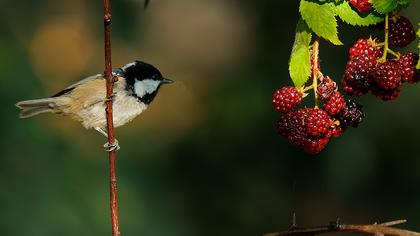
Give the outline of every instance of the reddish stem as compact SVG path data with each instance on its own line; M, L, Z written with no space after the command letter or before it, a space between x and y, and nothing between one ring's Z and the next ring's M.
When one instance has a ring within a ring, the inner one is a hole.
M113 123L113 105L112 101L113 87L114 82L112 77L111 54L111 23L110 4L110 0L104 0L104 31L105 33L104 38L105 60L105 67L106 89L107 98L106 115L107 122L108 144L115 144L115 139ZM109 151L110 189L110 204L111 214L112 232L112 236L120 236L118 217L117 191L116 170L116 155L115 150Z

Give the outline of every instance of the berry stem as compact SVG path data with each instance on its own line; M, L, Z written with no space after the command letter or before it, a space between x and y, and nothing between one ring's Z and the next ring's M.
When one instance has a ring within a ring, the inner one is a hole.
M388 48L387 52L388 50L388 54L389 53L396 57L397 61L399 59L400 55L399 53L395 52L392 50Z
M308 86L302 89L302 92L305 92L309 90L313 89L313 85L309 85L311 86Z
M389 17L387 13L385 16L385 30L384 28L385 34L384 45L383 54L381 58L377 60L379 63L383 63L385 62L387 58L387 54L390 50L388 45L389 29L389 23L388 25Z
M318 95L317 93L318 79L319 70L318 66L319 54L319 39L318 39L316 40L315 40L312 46L313 65L313 75L312 79L313 83L312 84L312 88L314 91L315 108L318 108Z

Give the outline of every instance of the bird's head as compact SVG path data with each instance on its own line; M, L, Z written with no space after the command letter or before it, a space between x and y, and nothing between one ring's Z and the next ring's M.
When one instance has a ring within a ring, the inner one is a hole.
M113 72L115 75L123 77L126 79L127 87L126 87L129 92L135 96L142 102L146 104L150 104L157 94L162 84L166 84L173 83L173 81L163 77L159 70L150 64L140 61L135 61L124 66L118 69Z

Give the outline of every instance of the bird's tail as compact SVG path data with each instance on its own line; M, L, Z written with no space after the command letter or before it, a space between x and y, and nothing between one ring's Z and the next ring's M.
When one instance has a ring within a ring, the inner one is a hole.
M44 99L39 99L31 100L21 101L15 104L15 106L21 109L21 111L19 115L20 118L26 118L34 116L39 114L48 112L52 112L55 105L55 99L57 98L42 98Z

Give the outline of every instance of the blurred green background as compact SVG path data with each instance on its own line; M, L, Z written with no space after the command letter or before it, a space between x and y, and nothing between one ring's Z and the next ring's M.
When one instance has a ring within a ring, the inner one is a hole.
M172 236L219 235L257 235L287 228L291 222L291 214L296 212L300 226L325 224L339 216L346 223L369 223L403 218L408 219L407 228L420 231L420 157L418 148L420 144L420 84L405 86L398 101L385 103L369 95L358 99L363 104L367 117L358 129L349 129L341 138L331 141L324 152L318 155L308 155L287 143L285 139L277 135L274 128L278 115L271 106L271 96L275 89L291 84L288 74L287 65L298 15L298 0L267 0L261 1L241 0L153 0L145 12L141 0L110 1L113 15L112 53L114 68L138 59L152 63L177 83L163 88L149 110L129 124L115 131L123 149L117 153L120 220L122 235L168 235ZM96 132L84 130L81 125L67 118L48 114L25 120L18 119L14 103L20 100L48 96L83 77L103 71L103 1L0 0L0 97L4 105L1 111L0 174L0 229L3 235L21 236L74 235L110 235L110 229L107 155L101 145L107 141ZM337 47L321 41L322 72L340 81L348 55L348 49L358 37L370 35L368 29L340 25L340 37L346 46ZM412 1L411 7L402 12L414 22L420 22L420 1ZM407 50L415 50L414 42Z

